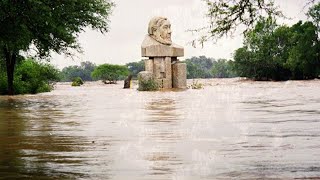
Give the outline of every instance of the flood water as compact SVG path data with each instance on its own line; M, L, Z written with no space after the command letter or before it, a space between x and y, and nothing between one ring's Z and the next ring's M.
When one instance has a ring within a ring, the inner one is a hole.
M10 97L4 96L0 97L0 179L144 179L148 180L153 179L191 180L204 179L320 179L320 80L276 82L257 82L235 79L214 79L204 81L205 87L199 90L189 89L184 91L140 92L135 89L122 89L122 81L117 85L105 85L98 83L88 83L81 87L72 87L68 84L57 84L55 90L49 93Z

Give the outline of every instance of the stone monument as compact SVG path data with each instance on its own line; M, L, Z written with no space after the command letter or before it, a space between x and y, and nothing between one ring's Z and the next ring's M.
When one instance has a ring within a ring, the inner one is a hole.
M171 39L171 25L168 19L164 17L155 17L150 20L148 28L148 34L145 38L142 44L141 49L142 57L146 57L149 58L145 60L145 71L140 73L140 77L144 78L144 76L150 77L150 73L161 89L178 88L187 88L186 79L186 64L179 61L178 58L184 56L184 48L178 45L173 43Z

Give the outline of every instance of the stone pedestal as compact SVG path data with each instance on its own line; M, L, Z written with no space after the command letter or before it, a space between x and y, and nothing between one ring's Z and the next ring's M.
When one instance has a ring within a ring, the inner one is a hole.
M153 57L153 58L145 60L145 70L152 73L153 75L154 80L158 83L160 88L166 88L164 89L172 88L172 75L171 58L169 57Z
M151 72L147 71L142 71L138 73L138 79L141 79L143 81L147 81L152 79L153 78L153 74Z
M178 61L177 57L180 57L184 55L184 51L183 47L175 44L169 45L165 45L158 42L149 36L147 36L142 44L141 51L143 57L149 57L145 61L145 71L150 72L152 75L154 80L158 83L159 87L164 89L177 88L186 88L186 64Z
M146 59L145 61L144 59L145 65L145 71L149 71L149 72L153 73L153 62L154 64L153 59Z
M187 83L186 79L187 77L187 73L186 64L184 63L177 62L172 65L172 74L173 78L172 80L173 84L173 88L178 88L182 89L187 88Z

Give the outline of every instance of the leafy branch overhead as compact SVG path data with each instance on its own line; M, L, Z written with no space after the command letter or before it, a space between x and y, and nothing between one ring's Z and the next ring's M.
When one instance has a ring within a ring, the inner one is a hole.
M17 61L17 57L23 52L27 51L32 48L36 50L38 57L49 57L51 52L62 53L72 56L71 49L75 49L79 51L80 47L77 41L78 35L88 27L103 33L108 32L109 26L109 18L111 14L114 3L107 0L48 0L38 1L40 0L2 0L0 3L0 60L4 60L7 69L8 89L8 94L14 94L13 83L15 66Z
M84 27L90 27L103 33L108 31L109 16L114 5L112 2L101 0L74 0L52 1L47 1L31 0L25 1L11 0L13 1L5 0L0 2L0 25L1 23L0 30L0 45L10 51L29 50L31 43L35 46L39 56L48 56L51 50L58 53L69 53L68 48L80 48L76 40L80 32L84 31Z
M216 40L224 36L232 35L239 26L244 26L245 28L242 32L244 33L252 29L260 19L269 18L275 19L280 18L286 18L282 12L279 7L275 4L273 0L203 0L206 4L208 9L206 15L209 21L207 26L193 31L203 34L196 40L201 44L209 40ZM305 3L310 4L314 4L316 0L309 0ZM194 40L193 44L194 46L196 42Z

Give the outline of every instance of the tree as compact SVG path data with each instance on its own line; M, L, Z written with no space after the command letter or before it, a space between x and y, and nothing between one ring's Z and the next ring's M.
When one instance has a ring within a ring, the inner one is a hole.
M307 14L309 18L311 18L314 24L317 26L319 32L320 30L320 3L317 4L310 8Z
M214 59L205 57L206 56L200 56L198 57L193 57L189 59L186 59L185 61L187 65L187 77L188 79L197 78L212 78L211 69L215 61Z
M235 68L239 75L255 79L256 80L276 80L299 79L309 79L317 77L319 74L320 63L319 58L319 42L317 34L317 27L310 22L303 23L300 21L291 27L283 26L272 26L272 21L268 20L264 20L258 22L255 28L247 33L245 39L244 47L236 50L234 58L235 62Z
M268 18L269 17L274 19L281 18L285 18L285 17L281 10L275 5L274 0L216 0L203 0L207 5L208 9L206 15L209 20L208 26L202 27L198 29L192 31L201 32L201 36L197 39L201 45L202 44L211 39L215 40L224 36L233 34L239 26L243 26L245 29L243 32L245 33L253 29L259 20ZM316 0L307 0L306 5L307 6L316 2ZM195 44L195 40L193 43Z
M60 54L63 53L71 55L70 49L75 49L80 50L79 44L76 40L80 32L83 32L85 27L90 27L104 33L108 31L109 16L114 5L113 3L105 0L70 0L56 1L22 0L4 0L0 2L0 57L5 61L7 74L8 86L8 94L13 96L14 92L13 85L15 67L17 58L21 52L29 50L32 47L40 58L48 57L52 51Z
M95 69L92 73L92 77L96 80L102 80L104 83L109 84L115 84L117 80L124 79L129 73L129 71L127 67L125 66L109 64L102 64L95 68Z
M45 63L41 63L35 60L31 59L27 59L22 61L17 64L15 73L14 86L16 94L32 94L44 92L49 92L52 88L52 82L59 80L58 76L59 72L56 68L51 65ZM5 79L6 75L4 71L0 73L1 77L0 78L0 94L7 94L8 86Z
M301 21L294 25L290 28L291 32L291 43L292 43L288 58L286 65L291 71L294 79L308 79L317 77L320 74L318 74L320 66L319 53L319 44L317 32L317 27L312 24L311 22L307 22L303 23Z
M80 77L82 80L87 81L92 81L91 73L92 73L96 66L94 63L87 61L85 62L81 62L81 65L79 66L75 65L73 66L69 66L62 69L61 75L62 81L66 81L69 82L74 80L75 78Z
M240 77L247 77L252 78L255 76L256 68L257 67L253 66L254 62L253 57L253 53L249 51L247 47L244 47L237 49L234 54L234 63L235 69L237 73Z
M236 73L233 70L233 62L229 60L229 61L225 59L220 59L214 63L214 64L212 68L212 73L213 77L218 78L227 78L236 77Z

